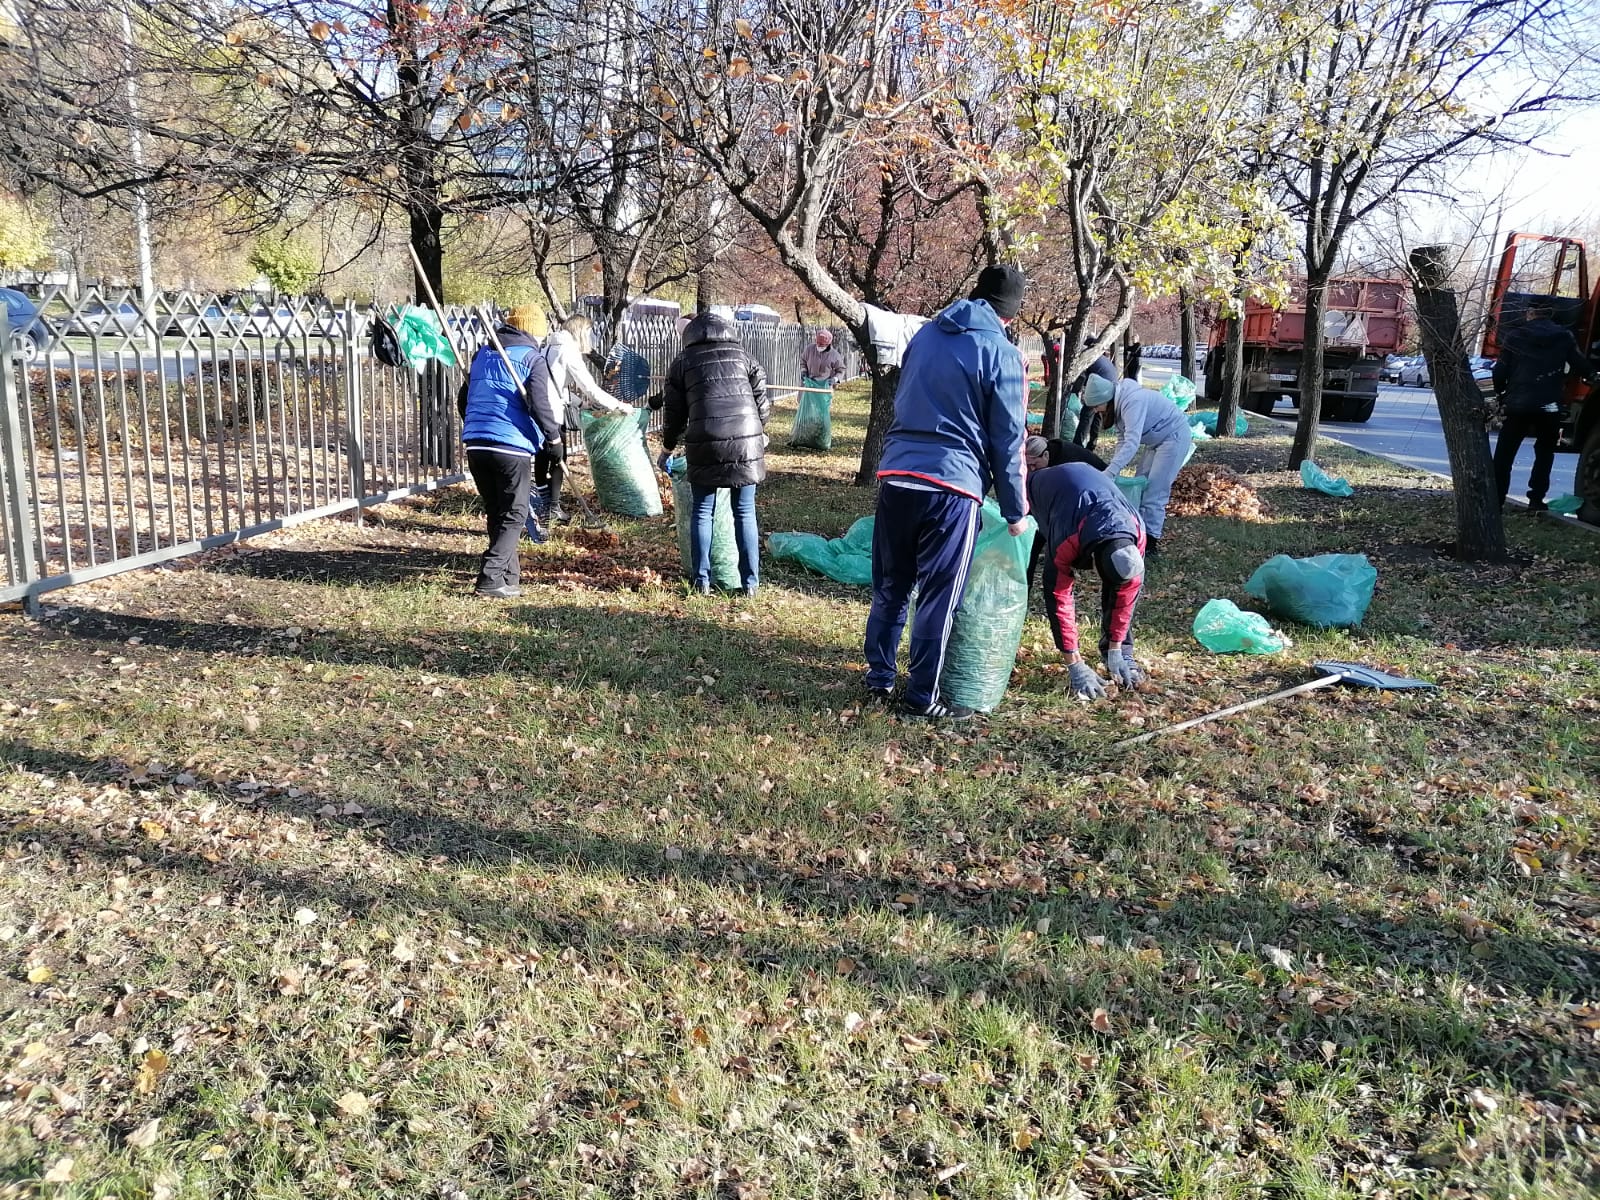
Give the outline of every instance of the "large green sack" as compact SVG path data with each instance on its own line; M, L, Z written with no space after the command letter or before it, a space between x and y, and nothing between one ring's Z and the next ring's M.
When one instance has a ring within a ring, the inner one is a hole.
M1306 625L1318 627L1353 627L1361 623L1373 598L1378 574L1365 555L1327 554L1300 559L1277 554L1259 567L1245 584L1246 593L1265 602L1270 612Z
M1184 375L1173 375L1161 389L1162 394L1172 401L1180 411L1188 408L1196 397L1196 385Z
M1243 653L1255 655L1274 654L1285 648L1286 642L1260 614L1241 610L1231 601L1224 599L1211 599L1198 611L1191 629L1197 640L1207 649L1217 653Z
M875 517L867 515L854 522L842 538L827 539L815 534L794 532L771 534L768 539L769 554L776 560L793 561L839 582L853 585L870 586L872 579L871 549Z
M985 712L994 709L1005 696L1017 655L1028 610L1027 567L1036 527L1032 517L1025 518L1026 532L1012 537L996 502L987 499L981 509L982 524L961 605L955 614L940 681L941 698Z
M1192 412L1186 414L1191 426L1198 425L1208 434L1212 435L1216 433L1218 414L1215 410L1200 411ZM1245 436L1249 430L1247 418L1241 413L1236 413L1234 427L1235 436Z
M1141 503L1148 484L1148 476L1137 475L1132 477L1122 476L1115 477L1114 481L1130 507L1137 511Z
M457 358L454 348L440 323L437 313L430 309L414 306L403 306L392 325L402 353L409 365L419 369L430 361L436 360L447 365L456 365Z
M802 376L795 421L789 442L791 446L824 450L831 450L831 409L832 387L825 381Z
M710 560L713 585L728 590L737 590L742 584L731 506L731 493L726 489L718 489L714 503L713 532ZM693 494L686 473L686 462L680 454L668 460L668 472L672 488L676 534L680 552L684 578L692 581L694 577L691 537Z
M597 496L601 508L617 514L639 517L660 516L664 511L655 471L646 448L644 433L652 414L646 407L630 414L620 415L581 413L582 431Z

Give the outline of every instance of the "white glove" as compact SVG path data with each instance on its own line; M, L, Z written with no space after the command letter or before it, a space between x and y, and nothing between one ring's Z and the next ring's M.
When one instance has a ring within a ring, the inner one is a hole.
M1096 699L1105 697L1105 688L1098 674L1085 663L1079 662L1069 664L1069 682L1075 696L1086 699Z
M1146 674L1129 653L1118 647L1110 650L1104 656L1107 669L1113 681L1123 688L1133 688L1145 681Z

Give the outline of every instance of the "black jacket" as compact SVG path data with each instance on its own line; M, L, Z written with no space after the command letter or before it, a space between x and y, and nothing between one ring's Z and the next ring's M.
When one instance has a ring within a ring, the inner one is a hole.
M683 332L683 349L670 366L659 402L664 407L663 444L668 451L683 443L689 483L703 487L741 487L759 483L765 478L764 427L771 412L764 369L744 352L735 323L719 315L707 313L694 318Z
M1506 330L1493 373L1495 392L1504 394L1507 412L1559 411L1566 385L1566 370L1569 365L1575 374L1592 381L1593 370L1581 353L1573 334L1552 319L1540 318Z
M1054 467L1069 463L1083 463L1093 466L1096 470L1103 471L1108 467L1106 461L1091 451L1073 442L1058 438L1047 441L1047 467Z

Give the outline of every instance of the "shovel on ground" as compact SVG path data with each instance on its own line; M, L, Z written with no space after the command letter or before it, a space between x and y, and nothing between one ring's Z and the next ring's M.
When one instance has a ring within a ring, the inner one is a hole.
M1436 685L1420 680L1378 670L1358 664L1334 661L1314 662L1312 667L1319 677L1286 689L1123 740L1114 745L1112 749L1121 749L1149 741L1163 735L1179 731L1290 697L1338 684L1380 690L1435 689Z

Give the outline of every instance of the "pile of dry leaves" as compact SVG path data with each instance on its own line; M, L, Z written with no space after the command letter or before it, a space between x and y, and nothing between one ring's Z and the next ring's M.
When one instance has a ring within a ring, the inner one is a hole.
M1222 516L1251 521L1264 520L1267 509L1257 492L1236 472L1223 465L1195 463L1182 469L1175 479L1168 507L1169 516Z
M608 591L633 590L660 584L680 573L675 544L665 547L660 553L634 546L624 548L618 535L609 530L595 530L569 527L535 550L525 550L520 557L523 583L550 583Z

